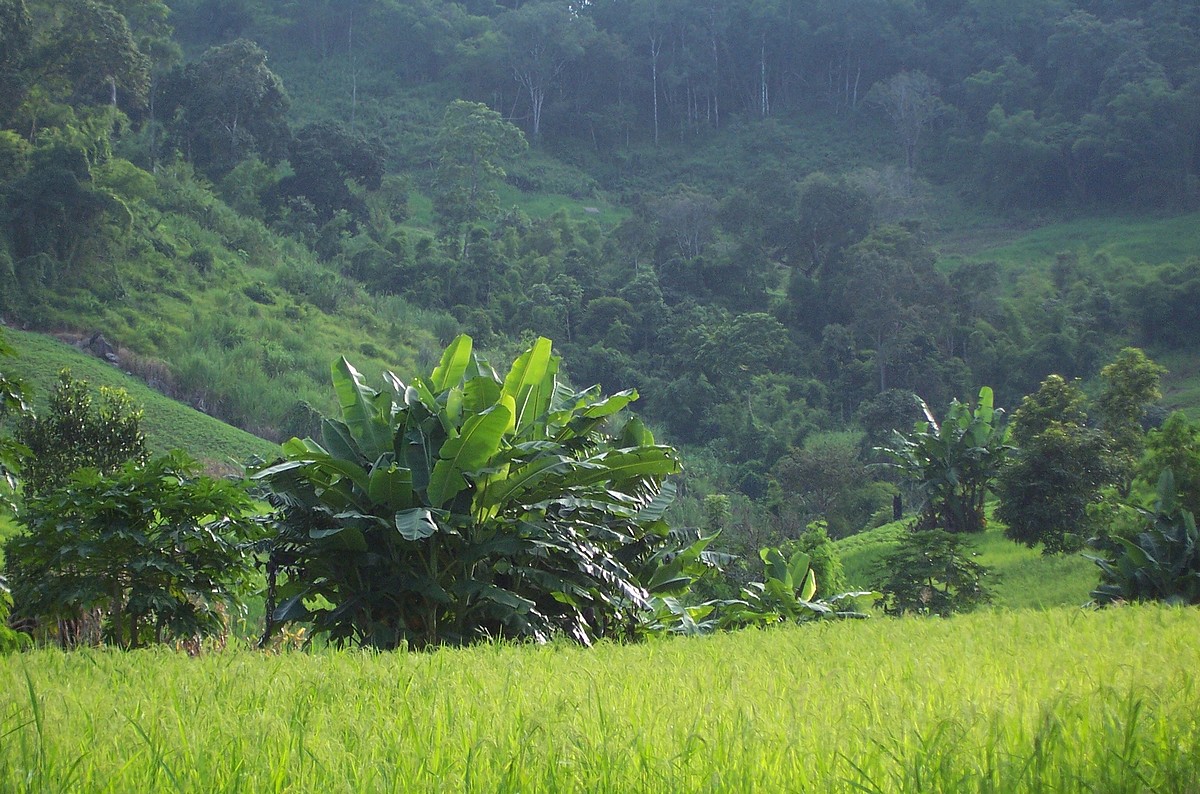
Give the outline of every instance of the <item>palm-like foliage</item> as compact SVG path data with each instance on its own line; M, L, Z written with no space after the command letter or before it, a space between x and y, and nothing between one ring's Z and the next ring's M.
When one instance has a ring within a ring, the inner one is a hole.
M977 406L973 409L955 399L940 426L925 402L919 401L927 420L918 423L910 434L895 433L893 445L879 450L892 457L894 467L918 482L925 498L917 529L941 529L951 532L977 532L985 529L984 500L1010 449L1004 442L1004 432L1000 423L1004 411L993 408L993 391L985 386L980 391Z
M1092 558L1101 569L1101 583L1091 594L1098 604L1106 604L1121 601L1143 601L1154 600L1177 604L1200 604L1200 536L1193 514L1181 507L1172 472L1166 469L1160 477L1157 501L1153 510L1139 510L1148 523L1145 530L1132 539L1117 537L1119 549L1114 559Z
M680 469L674 449L658 445L638 418L618 416L638 395L630 390L603 399L597 387L574 393L561 383L549 340L541 339L515 361L504 379L474 354L470 338L462 335L449 346L431 376L405 384L388 372L381 390L372 389L344 358L332 366L342 417L323 421L322 441L292 439L283 446L284 460L255 473L281 510L269 560L272 603L267 632L286 621L306 620L336 643L352 642L381 648L459 644L491 636L546 638L559 631L581 642L631 629L651 608L650 597L685 591L705 540L694 539L687 555L671 553L664 515L674 491L662 479Z

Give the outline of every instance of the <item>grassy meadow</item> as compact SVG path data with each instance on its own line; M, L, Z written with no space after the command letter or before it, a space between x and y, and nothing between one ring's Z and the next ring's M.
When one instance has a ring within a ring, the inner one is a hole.
M948 619L878 619L595 648L490 646L422 654L216 652L194 658L174 652L44 651L0 657L0 791L749 791L983 792L1004 791L1193 791L1200 776L1200 672L1200 611L1149 606L1093 611L987 612Z

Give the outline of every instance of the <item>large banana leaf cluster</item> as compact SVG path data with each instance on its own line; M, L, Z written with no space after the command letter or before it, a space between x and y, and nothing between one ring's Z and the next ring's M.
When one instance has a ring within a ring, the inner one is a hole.
M940 529L954 533L983 531L985 527L984 504L987 493L1011 449L1005 442L1005 432L1001 422L1004 411L994 408L993 392L988 386L980 389L977 406L973 409L955 399L940 425L924 401L918 400L927 420L918 423L910 434L895 433L891 446L878 449L891 457L895 468L919 483L925 501L917 529Z
M662 517L675 491L663 478L680 470L675 450L657 444L639 419L621 411L638 396L631 390L603 398L597 387L573 392L558 379L559 360L542 338L515 361L504 379L473 352L471 338L462 335L449 346L431 375L406 384L387 372L381 390L372 389L344 358L331 367L342 417L323 420L321 441L293 439L283 445L284 459L255 473L279 509L278 532L270 546L268 634L284 622L304 620L333 641L384 648L465 643L488 637L548 638L560 633L585 643L599 636L630 632L653 608L652 599L686 591L706 540L695 538L684 548L670 546L672 536Z
M1101 583L1091 594L1097 603L1106 604L1123 601L1143 601L1156 600L1174 604L1200 605L1200 536L1193 514L1182 507L1176 491L1173 473L1166 469L1160 477L1157 501L1153 510L1140 510L1148 526L1134 538L1115 538L1119 550L1113 559L1092 558L1101 569Z

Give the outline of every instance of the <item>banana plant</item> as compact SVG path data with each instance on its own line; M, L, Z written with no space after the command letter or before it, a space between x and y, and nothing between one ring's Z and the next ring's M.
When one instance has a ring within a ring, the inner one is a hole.
M1146 601L1153 600L1182 605L1200 605L1200 535L1193 514L1182 507L1175 486L1174 474L1167 468L1160 476L1156 503L1152 510L1138 509L1147 525L1135 538L1117 537L1118 551L1113 559L1090 557L1101 569L1101 582L1091 594L1095 602L1102 605L1125 601Z
M682 563L704 550L676 549L663 515L674 491L664 479L681 468L674 449L657 444L648 428L623 410L638 397L632 389L605 398L596 387L573 392L558 376L560 361L544 337L514 361L504 379L475 353L465 334L451 343L430 375L407 384L385 372L381 389L373 389L344 357L331 366L341 417L324 419L320 441L293 439L282 445L283 458L253 473L279 511L267 565L270 607L265 638L285 622L305 621L335 642L386 648L461 644L488 637L523 637L543 640L560 633L584 643L627 628L652 612L651 598L684 593L691 579Z
M771 625L786 622L803 622L825 618L867 617L865 613L843 608L843 603L849 599L879 596L869 591L853 592L836 595L829 599L815 599L817 584L815 573L811 566L811 556L799 550L786 559L777 548L762 548L759 554L764 566L764 581L750 583L743 588L740 599L723 602L719 625L723 628L733 628L752 625Z
M917 529L940 529L954 533L984 531L986 524L984 505L986 495L1011 449L1005 442L1005 432L1002 424L1003 410L994 408L993 390L985 386L980 390L976 407L953 401L943 421L939 423L926 403L917 398L926 418L908 434L896 432L891 446L877 449L892 458L892 466L919 484L925 501L917 525Z

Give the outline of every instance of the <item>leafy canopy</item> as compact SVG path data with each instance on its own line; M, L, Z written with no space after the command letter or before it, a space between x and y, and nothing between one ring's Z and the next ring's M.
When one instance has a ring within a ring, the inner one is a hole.
M270 552L271 604L267 633L290 621L306 621L333 641L383 648L461 644L496 636L547 639L559 632L585 644L597 637L635 631L653 596L685 592L706 539L691 539L690 553L678 554L663 516L674 492L662 479L680 469L675 450L657 444L638 418L620 414L638 395L628 390L604 399L597 387L574 392L558 379L559 360L543 337L516 359L503 379L475 353L469 336L456 338L431 374L407 384L386 372L380 391L367 386L362 375L342 358L331 367L341 416L323 420L321 441L293 439L283 445L284 459L255 473L281 511Z

